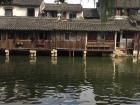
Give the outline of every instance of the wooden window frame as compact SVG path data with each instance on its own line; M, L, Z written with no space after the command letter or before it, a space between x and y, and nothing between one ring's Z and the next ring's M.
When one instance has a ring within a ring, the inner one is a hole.
M27 16L29 16L34 17L35 15L35 8L27 8Z
M5 16L13 16L13 9L11 8L5 8ZM8 12L9 12L9 13L8 14Z

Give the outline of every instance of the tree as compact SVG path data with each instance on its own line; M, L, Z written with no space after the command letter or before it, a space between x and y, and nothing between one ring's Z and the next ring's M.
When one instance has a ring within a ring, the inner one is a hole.
M112 15L114 12L112 8L115 7L115 1L117 0L99 0L98 3L98 7L100 14L101 20L103 21L107 21L107 19L108 17L112 16Z
M55 0L55 3L60 3L58 2L63 3L66 1L64 0Z
M4 4L3 5L7 4L11 4L13 0L0 0L0 4Z

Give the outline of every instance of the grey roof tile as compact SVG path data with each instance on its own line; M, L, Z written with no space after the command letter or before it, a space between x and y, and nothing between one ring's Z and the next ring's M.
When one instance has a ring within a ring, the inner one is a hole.
M11 4L10 5L24 6L40 6L43 0L13 0ZM2 5L2 4L1 3L1 5Z
M140 0L116 0L115 7L118 8L140 8Z
M40 30L40 31L42 30L47 31L60 30L77 31L119 31L119 27L116 25L115 21L111 21L104 23L103 23L99 20L75 20L69 21L71 20L66 21L60 20L59 21L56 19L51 19L39 17L38 18L32 17L0 17L0 30Z
M82 11L82 7L81 4L70 4L64 3L62 4L45 4L45 6L44 10L51 11Z

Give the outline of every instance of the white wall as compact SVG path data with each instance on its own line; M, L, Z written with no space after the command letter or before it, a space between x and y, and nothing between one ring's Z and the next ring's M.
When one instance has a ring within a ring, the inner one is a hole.
M5 15L5 11L4 11L3 7L0 6L0 16L4 16Z
M78 20L79 19L83 18L83 12L78 12L77 15Z
M27 16L27 8L15 7L13 9L13 16Z
M96 4L98 1L99 0L95 0L96 3L94 3L94 0L64 0L68 3L75 4L80 4L85 8L96 8ZM44 0L44 2L49 3L54 3L55 0Z
M14 6L13 9L13 16L27 16L27 8L26 7L22 7ZM0 16L5 16L5 11L4 7L0 7ZM37 17L39 13L39 7L37 8L35 8L35 17Z

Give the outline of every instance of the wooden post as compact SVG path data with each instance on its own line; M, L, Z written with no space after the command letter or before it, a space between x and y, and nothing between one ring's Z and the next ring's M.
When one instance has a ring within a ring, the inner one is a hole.
M139 49L140 45L140 37L137 33L138 37L138 41L137 44L138 42L137 54L137 60L139 56L139 52L140 48Z
M117 42L117 32L115 32L115 36L114 41L115 42L114 45L114 50L116 50Z
M133 56L136 57L138 56L138 33L136 33L134 38L133 45L134 49L133 50Z
M121 43L123 34L123 31L120 32L120 37L119 48L121 47Z
M71 51L69 49L69 57L71 57Z
M55 31L55 47L53 48L57 49L57 33ZM60 32L59 33L60 35Z
M86 57L87 55L87 51L85 49L83 52L83 57Z
M6 49L10 48L9 47L8 35L8 32L6 32Z
M74 48L73 51L73 58L75 56L74 52Z
M85 50L87 50L87 35L88 33L86 31L85 42Z
M127 36L126 38L126 55L127 53Z

